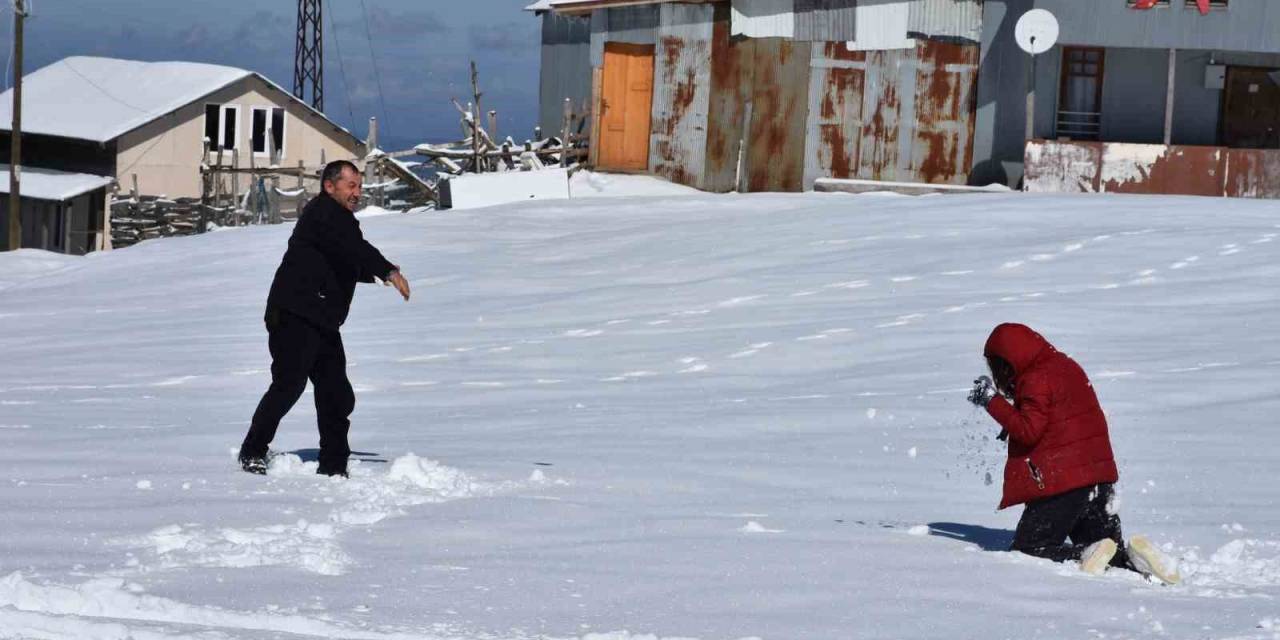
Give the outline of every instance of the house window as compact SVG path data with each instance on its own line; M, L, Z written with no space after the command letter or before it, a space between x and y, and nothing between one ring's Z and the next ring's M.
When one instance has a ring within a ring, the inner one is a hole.
M1226 9L1229 5L1229 0L1209 0L1207 4L1210 9ZM1188 8L1199 8L1199 2L1196 0L1186 0L1185 5Z
M1099 140L1101 131L1101 103L1105 61L1105 50L1100 47L1063 47L1061 80L1056 131L1059 137L1086 140Z
M238 148L239 105L205 104L205 136L210 142L210 150L220 149L231 150Z
M283 157L284 147L284 135L285 109L278 107L254 107L252 113L252 128L251 133L252 149L255 154L266 155L273 153Z
M1154 7L1167 8L1170 6L1170 0L1126 0L1126 4L1131 8L1144 9L1149 9ZM1194 5L1195 0L1188 0Z

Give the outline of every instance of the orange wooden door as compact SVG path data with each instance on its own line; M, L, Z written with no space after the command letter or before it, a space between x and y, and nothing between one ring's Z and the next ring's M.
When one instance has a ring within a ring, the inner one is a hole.
M645 171L648 167L648 159L653 83L654 47L650 45L638 45L606 42L602 77L601 134L599 160L599 168L623 171Z

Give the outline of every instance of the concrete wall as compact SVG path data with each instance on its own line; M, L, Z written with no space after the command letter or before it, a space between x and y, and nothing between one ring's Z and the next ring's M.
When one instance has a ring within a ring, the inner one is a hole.
M344 132L327 120L255 76L251 76L126 134L117 139L116 176L121 188L128 191L132 186L132 175L137 174L139 193L172 197L199 197L201 189L199 171L204 133L205 103L240 104L240 121L237 127L240 166L249 167L252 107L282 107L286 109L284 150L281 165L296 167L300 159L309 167L319 166L322 150L326 160L363 158L363 145L350 134ZM270 160L264 153L255 157L256 164L265 165ZM228 165L231 157L227 152L223 158Z

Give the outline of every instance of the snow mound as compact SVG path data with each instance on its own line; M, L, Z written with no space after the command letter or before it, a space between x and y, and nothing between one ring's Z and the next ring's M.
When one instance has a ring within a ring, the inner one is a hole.
M1268 587L1280 585L1280 542L1276 541L1249 539L1234 539L1215 550L1206 560L1194 551L1184 552L1178 562L1184 573L1186 583L1197 588L1215 590Z
M85 259L84 257L67 255L34 249L21 249L16 251L0 252L0 290L79 266Z
M353 461L350 479L333 479L316 475L317 462L305 462L294 453L274 456L268 470L270 482L289 484L288 490L319 493L323 502L335 504L323 523L299 519L294 522L249 528L213 527L174 524L162 526L141 537L121 539L120 544L147 550L153 558L144 567L149 570L194 567L242 568L264 566L292 567L322 575L343 575L354 561L341 547L340 538L348 528L370 526L391 517L405 514L408 507L475 497L490 496L527 486L552 484L540 471L524 482L487 483L474 480L464 472L410 453L393 460L385 473L375 473L369 465Z

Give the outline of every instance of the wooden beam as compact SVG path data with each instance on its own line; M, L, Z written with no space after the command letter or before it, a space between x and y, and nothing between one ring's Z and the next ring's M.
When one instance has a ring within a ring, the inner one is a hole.
M1166 103L1164 127L1164 136L1163 141L1165 145L1170 145L1172 132L1175 96L1176 59L1177 49L1169 48L1168 65L1168 72Z

